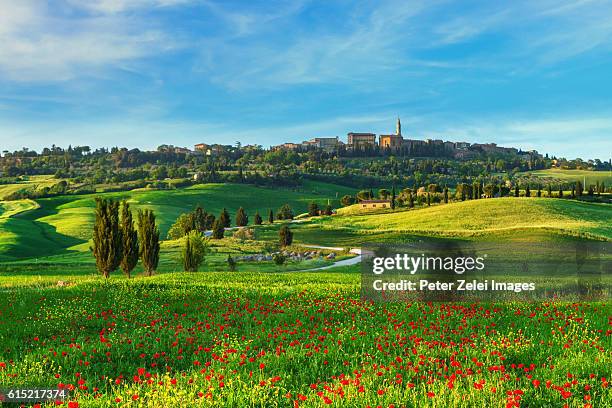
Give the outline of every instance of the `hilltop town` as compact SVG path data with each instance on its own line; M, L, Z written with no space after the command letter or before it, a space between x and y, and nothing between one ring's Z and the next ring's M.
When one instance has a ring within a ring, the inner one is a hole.
M539 153L534 150L525 151L512 147L505 147L499 146L495 143L474 143L450 141L445 141L438 139L424 139L426 140L403 138L400 118L397 118L395 134L377 134L369 132L347 132L346 143L337 136L331 137L315 137L300 143L288 142L270 147L270 150L284 150L300 152L317 149L330 153L335 153L341 156L363 156L385 154L416 157L416 156L445 157L459 159L468 159L477 157L481 154L504 155L524 155L534 158L540 157ZM215 144L199 143L194 145L194 150L171 146L164 146L163 149L171 150L177 153L198 153L210 156L233 150L233 146ZM260 146L248 145L240 148L247 151L261 148Z

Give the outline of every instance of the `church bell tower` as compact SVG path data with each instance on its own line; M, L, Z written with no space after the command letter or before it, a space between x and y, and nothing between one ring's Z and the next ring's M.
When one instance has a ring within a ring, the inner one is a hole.
M401 136L401 122L399 117L399 115L397 119L396 130L396 134L397 136Z

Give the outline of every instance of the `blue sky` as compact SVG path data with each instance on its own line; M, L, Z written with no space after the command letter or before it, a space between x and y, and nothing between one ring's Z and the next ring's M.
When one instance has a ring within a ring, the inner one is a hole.
M609 159L612 151L612 3L608 1L412 1L390 0L363 1L105 0L0 0L0 150L11 150L56 145L124 146L151 149L162 143L190 146L198 142L276 144L322 136L346 136L347 131L393 132L396 116L402 117L404 135L411 138L438 138L455 141L488 142L537 150L560 156Z

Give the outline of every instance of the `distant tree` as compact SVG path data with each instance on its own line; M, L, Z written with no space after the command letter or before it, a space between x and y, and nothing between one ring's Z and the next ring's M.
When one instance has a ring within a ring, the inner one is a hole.
M204 260L207 248L207 244L205 239L199 231L192 231L183 238L184 242L183 246L182 257L183 267L186 272L196 272Z
M282 205L277 212L277 219L282 220L289 220L293 219L294 215L293 216L293 211L289 205L287 204Z
M119 217L118 213L119 205L117 201L96 198L96 205L93 238L93 254L96 260L96 265L99 272L107 279L111 272L117 269L122 259L122 246L121 231L119 225Z
M175 222L168 231L167 236L168 238L173 240L182 238L183 237L193 230L195 230L194 213L184 213L179 216Z
M140 239L140 254L141 260L146 276L151 276L155 271L158 265L160 245L159 240L159 230L155 222L155 216L152 210L140 210L138 213L138 235Z
M246 226L248 223L248 216L245 211L243 207L240 207L237 212L236 215L236 226L241 227Z
M594 194L594 190L593 185L589 185L588 190L588 194L589 196L593 196Z
M444 189L444 202L446 205L449 201L449 194L448 187L445 186Z
M328 204L323 212L324 215L330 216L334 213L333 212L331 205Z
M371 190L370 191L366 190L362 190L358 192L356 197L358 201L371 200L373 197Z
M208 224L208 215L201 206L197 206L193 214L193 225L194 229L200 232L206 232L210 227Z
M514 196L517 197L519 197L519 186L518 184L519 183L515 184Z
M581 182L579 181L578 180L575 184L576 190L576 194L578 197L582 196L583 192L583 186Z
M263 222L263 220L258 211L256 211L254 218L254 224L257 225L261 225Z
M341 204L344 206L348 206L353 204L354 202L354 198L350 195L344 195L341 200Z
M293 241L293 234L289 227L286 225L284 225L280 228L279 233L279 242L281 246L281 247L285 247L291 245Z
M541 189L541 185L538 185L537 196L537 197L541 197L542 194Z
M531 197L531 194L529 184L527 184L525 192L525 196L527 197Z
M570 193L570 197L571 199L575 199L576 197L575 185L574 187L572 184L572 188Z
M409 208L414 208L414 197L411 191L409 194Z
M547 188L548 197L552 197L552 187L550 183L549 185L548 183Z
M232 254L228 254L227 262L229 271L233 272L236 271L237 267L237 263L235 259L230 255Z
M120 229L122 241L122 257L120 262L120 266L124 274L129 278L132 270L134 269L138 262L139 254L139 249L137 232L134 225L132 213L127 202L128 201L122 201L121 214Z
M563 198L563 187L561 186L559 187L558 198Z
M388 199L391 194L388 189L380 189L379 192L379 198L384 200Z
M229 214L226 209L224 207L219 217L219 219L224 228L229 228L231 225L231 223Z
M220 218L214 221L212 232L212 237L215 239L223 239L224 237L225 228Z
M316 202L311 202L308 207L308 215L311 216L315 216L319 215L319 208Z
M427 192L427 205L430 206L431 206L431 193L429 192Z
M396 191L395 186L394 184L392 188L391 201L391 208L394 209L395 209L396 205L396 201L397 197L396 196Z
M268 222L271 224L275 223L274 222L274 215L272 209L270 209L268 215Z

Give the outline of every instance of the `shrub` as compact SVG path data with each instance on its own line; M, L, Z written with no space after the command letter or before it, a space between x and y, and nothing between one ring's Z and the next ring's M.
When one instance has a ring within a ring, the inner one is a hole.
M237 267L237 263L234 258L230 255L228 253L228 256L227 261L229 270L233 272L236 271Z
M286 256L281 253L278 253L273 255L273 260L276 265L283 265L286 261Z
M240 241L250 240L254 240L255 238L255 233L254 229L250 228L243 228L245 227L234 230L233 237L234 238Z

